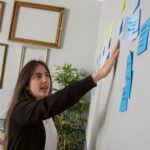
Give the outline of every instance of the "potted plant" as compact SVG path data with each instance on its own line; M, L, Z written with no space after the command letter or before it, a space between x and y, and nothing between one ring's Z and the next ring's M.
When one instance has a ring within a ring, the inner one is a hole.
M88 108L89 105L88 98L85 96L81 98L80 101L73 106L69 109L58 115L53 118L58 132L58 145L57 150L79 150L83 149L85 140L85 125L86 125ZM59 90L72 83L76 81L80 80L86 76L87 76L87 73L85 71L72 67L72 65L70 64L66 63L62 66L56 66L56 72L52 77L55 83L56 82L58 85L58 87L52 89L55 91Z

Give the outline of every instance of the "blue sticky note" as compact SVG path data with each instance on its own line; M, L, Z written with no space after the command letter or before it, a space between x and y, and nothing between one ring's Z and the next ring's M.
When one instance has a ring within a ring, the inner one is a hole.
M96 63L97 66L99 62L99 61L97 58Z
M111 43L111 36L108 41L108 49L110 49Z
M100 53L98 58L99 62L101 58L101 53Z
M147 20L147 23L150 27L150 16Z
M132 13L134 13L138 7L140 3L140 0L132 0Z
M126 79L129 78L131 78L132 74L132 69L129 67L127 67L126 70Z
M128 99L130 96L130 87L131 83L130 85L131 81L130 83L131 79L132 78L128 78L126 81L125 85L126 89L126 94Z
M126 69L126 81L125 85L127 94L127 98L130 98L131 89L132 83L133 69L132 71L133 65L133 53L131 50L129 56L128 54Z
M110 51L107 55L106 60L109 59L110 53Z
M141 11L139 10L137 14L131 17L126 17L125 20L123 27L123 31L121 37L122 40L133 40L138 36L139 32L139 27L141 15Z
M126 87L124 87L122 93L121 101L119 111L121 112L125 112L127 110L128 100L127 96Z
M94 72L98 72L97 71L100 67L100 62L99 57L98 57L94 66Z
M132 73L133 59L133 52L131 50L130 53L127 58L126 71L126 78L130 78Z
M125 85L127 94L127 98L130 98L132 85L133 71L131 71L131 77L126 78L126 82Z
M123 26L123 18L119 21L117 29L117 35L119 36L121 34Z
M103 57L105 54L105 46L103 49Z
M138 55L144 52L145 50L146 52L147 46L149 33L150 19L147 19L143 25L141 27L140 31L140 35L138 43L137 54Z

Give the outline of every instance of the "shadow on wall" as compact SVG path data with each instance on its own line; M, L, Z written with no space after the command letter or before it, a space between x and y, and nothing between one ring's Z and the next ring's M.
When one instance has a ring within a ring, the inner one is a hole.
M115 76L116 70L117 65L115 65L113 73L112 78L110 85L110 87L108 93L109 93L106 99L106 102L100 113L99 112L97 116L98 120L97 122L96 120L96 122L93 133L92 134L94 135L92 140L93 142L91 144L89 149L97 150L96 149L96 145L98 136L101 131L106 120L107 112L109 108L110 103L109 99L110 100L111 95L113 87L114 80Z

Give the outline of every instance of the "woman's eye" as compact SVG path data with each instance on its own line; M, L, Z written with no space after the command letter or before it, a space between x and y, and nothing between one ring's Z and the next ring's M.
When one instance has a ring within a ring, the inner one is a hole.
M37 75L37 78L41 78L41 75Z
M35 74L34 73L33 78L37 79L41 79L43 77L50 78L50 74L48 73L40 74L36 73L38 74Z
M37 74L32 77L37 78L39 78L37 79L41 78L41 75L40 74Z
M45 76L50 77L50 74L48 73L45 74L47 75Z

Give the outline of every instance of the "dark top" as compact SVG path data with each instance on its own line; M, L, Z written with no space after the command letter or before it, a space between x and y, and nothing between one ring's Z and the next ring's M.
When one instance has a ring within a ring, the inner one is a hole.
M80 81L78 81L55 93L48 96L42 100L40 101L25 100L18 103L15 107L10 118L9 126L8 143L8 150L44 150L45 144L45 131L44 126L42 121L56 115L65 110L71 106L75 103L87 92L92 88L96 86L91 76L88 76L88 77Z

